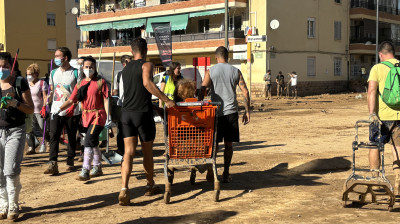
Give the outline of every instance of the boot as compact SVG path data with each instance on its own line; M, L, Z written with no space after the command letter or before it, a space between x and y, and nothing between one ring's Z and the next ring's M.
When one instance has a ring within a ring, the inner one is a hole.
M127 206L130 205L130 201L129 190L126 188L122 188L124 189L121 189L118 199L119 201L119 205L123 206Z
M48 167L44 172L44 174L56 175L59 174L58 166L56 161L49 161L48 166Z
M74 160L74 158L67 158L67 167L66 171L69 172L75 171Z
M7 218L8 210L8 196L7 192L6 187L1 187L0 190L0 219L5 219Z
M90 172L90 174L89 174L91 178L101 176L103 175L103 172L101 166L93 166L93 167Z
M8 212L7 219L12 220L14 220L18 218L19 214L19 207L18 203L19 199L19 195L22 187L20 182L20 178L19 174L14 176L6 176L7 182L7 189L9 201Z
M82 168L82 170L80 174L78 175L77 180L84 181L86 181L90 179L89 170L85 168Z

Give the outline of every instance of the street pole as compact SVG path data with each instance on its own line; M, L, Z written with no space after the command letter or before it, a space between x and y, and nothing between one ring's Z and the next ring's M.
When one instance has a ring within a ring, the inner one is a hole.
M247 68L248 72L247 73L248 77L249 97L251 100L251 65L252 61L251 46L251 42L247 42ZM251 0L249 0L249 26L251 29ZM246 35L249 36L249 34ZM253 29L252 32L253 34Z
M377 0L376 11L376 64L380 63L379 62L378 53L379 35L379 0Z
M225 28L224 30L225 32L225 47L226 47L228 51L229 52L228 46L229 48L228 32L228 24L229 26L228 22L229 14L228 4L228 0L225 0L225 26L224 24Z

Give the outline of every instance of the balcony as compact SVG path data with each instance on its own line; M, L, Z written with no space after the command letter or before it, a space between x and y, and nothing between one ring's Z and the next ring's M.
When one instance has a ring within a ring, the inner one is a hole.
M80 15L78 18L78 25L83 25L124 20L162 16L207 11L209 10L224 9L224 0L164 0L143 0L144 4L137 4L137 2L126 5L121 5L121 1L114 3L106 4L105 0L101 1L103 4L92 4L92 0L91 0L87 6L80 10ZM247 5L247 0L229 0L229 6L231 9L240 8L246 9ZM111 0L107 0L107 2L114 2Z
M185 1L190 1L188 0L137 0L133 1L125 0L115 0L115 3L108 3L107 5L105 1L97 0L91 1L89 1L85 8L81 8L80 10L80 14L82 15L99 13L106 12L114 12L127 9L140 8L144 7L148 7L166 4Z
M197 54L215 52L216 47L224 45L224 36L223 32L208 33L199 33L179 35L173 35L172 49L174 55L183 54ZM102 55L104 57L111 57L115 51L117 56L119 56L126 54L131 54L131 49L130 44L132 39L115 40L115 46L111 40L95 40L91 43L82 43L81 41L78 51L79 56L84 56L91 55L95 57L99 57L101 43L103 44ZM235 45L240 45L245 44L245 40L243 31L229 31L229 44L231 48ZM148 43L148 56L158 56L158 50L157 45L155 42L155 38L147 38Z
M220 32L216 32L198 33L190 34L176 35L172 35L172 43L187 42L199 41L208 40L213 40L224 39L224 31ZM113 41L111 40L95 40L87 42L80 42L79 47L80 49L85 48L99 48L100 46L107 47L130 46L131 42L134 38L127 38ZM245 37L243 31L228 31L228 38L243 39L243 41ZM156 42L155 37L146 38L148 44L155 44Z
M386 1L381 1L381 3L379 6L379 11L394 15L398 15L400 14L400 10L399 6L398 1L392 1L394 2ZM360 8L372 10L376 11L376 0L351 0L350 7L353 8ZM388 4L383 4L386 3Z

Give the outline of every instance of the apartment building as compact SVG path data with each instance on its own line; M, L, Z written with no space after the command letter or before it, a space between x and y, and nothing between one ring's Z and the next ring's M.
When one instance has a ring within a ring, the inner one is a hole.
M24 73L27 66L32 63L38 63L42 71L42 76L47 73L50 66L50 60L54 58L55 49L60 46L66 46L75 52L74 56L77 57L77 41L79 41L79 27L77 27L76 16L71 14L70 11L73 7L79 7L79 0L0 0L0 51L7 51L15 55L16 51L19 47L20 51L18 59L21 71Z
M354 80L361 79L366 79L371 68L375 63L376 58L375 54L376 50L376 0L351 0L350 19L350 37L349 35L350 45L349 49L350 57L350 79ZM400 30L400 5L398 0L380 0L379 10L378 41L381 42L387 40L392 41L396 46L396 56L400 55Z
M159 70L163 70L158 54L157 46L152 31L151 23L156 21L171 22L172 36L173 61L179 61L183 68L192 67L194 57L211 57L211 65L216 63L214 53L216 48L224 44L224 0L192 0L188 1L176 0L137 0L133 1L115 0L90 0L86 2L81 1L81 12L77 22L82 32L81 46L78 52L80 56L90 55L98 57L103 46L101 58L111 59L115 51L118 57L125 54L131 54L130 41L137 37L143 37L147 39L149 45L148 57L150 61L154 63ZM230 23L228 27L229 42L231 51L235 45L245 44L244 30L243 25L248 16L247 0L229 0L229 17ZM241 60L230 62L241 67ZM200 73L204 74L204 69L200 69Z

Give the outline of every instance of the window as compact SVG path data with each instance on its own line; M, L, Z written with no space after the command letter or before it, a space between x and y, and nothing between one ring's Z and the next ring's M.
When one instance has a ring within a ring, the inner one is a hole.
M57 49L56 44L56 39L48 39L48 50L51 51L56 51L56 47Z
M334 24L334 40L341 40L341 21L335 21Z
M202 19L204 20L199 20L198 23L198 31L199 33L203 33L204 31L204 33L209 31L209 19Z
M338 57L335 57L334 60L334 75L336 76L340 76L341 74L341 64L342 58Z
M241 16L233 16L235 17L230 17L229 20L229 30L240 30L242 25L241 18Z
M316 74L315 62L316 58L314 57L307 57L307 75L310 76L315 76Z
M47 13L47 25L50 26L55 26L56 24L56 14L52 13Z
M315 38L316 36L315 31L316 27L316 23L315 18L308 18L307 23L307 37L310 38Z
M79 3L79 0L75 0L75 3Z
M341 2L341 0L333 0L336 2L334 3L340 4Z

